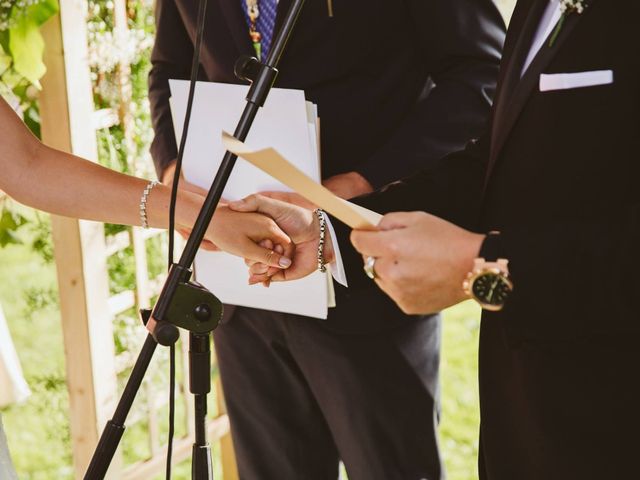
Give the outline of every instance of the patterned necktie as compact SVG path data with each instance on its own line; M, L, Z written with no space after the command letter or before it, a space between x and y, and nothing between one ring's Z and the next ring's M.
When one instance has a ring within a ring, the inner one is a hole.
M258 0L259 4L259 13L256 24L257 29L261 36L261 58L266 59L269 53L274 31L277 10L278 0ZM241 0L243 12L248 25L250 25L250 20L246 0Z

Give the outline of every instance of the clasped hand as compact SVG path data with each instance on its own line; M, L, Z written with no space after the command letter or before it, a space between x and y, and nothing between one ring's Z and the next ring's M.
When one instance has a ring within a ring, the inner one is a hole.
M406 314L422 314L440 311L465 299L462 283L480 249L484 236L467 231L451 223L424 212L400 212L386 215L379 224L377 231L352 231L351 241L357 251L365 257L371 256L375 258L376 282L380 288L392 298ZM249 283L254 284L298 279L310 274L317 268L317 252L319 233L319 226L314 214L309 210L274 199L258 195L252 195L238 202L229 203L229 208L234 211L260 213L271 217L288 236L295 245L291 266L286 269L281 269L252 258L246 258L250 276ZM333 239L329 237L325 245L325 259L329 264L335 260Z

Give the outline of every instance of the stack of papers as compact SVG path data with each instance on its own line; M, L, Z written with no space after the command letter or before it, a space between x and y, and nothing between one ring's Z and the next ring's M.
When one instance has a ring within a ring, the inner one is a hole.
M251 286L247 284L248 272L243 260L225 253L200 251L195 262L197 279L225 303L326 319L329 306L334 303L329 275L318 272L298 281L272 284L269 290L259 285ZM226 150L222 142L221 132L234 130L244 108L248 87L228 84L197 82L188 137L184 157L184 175L187 181L206 189L210 187ZM274 147L304 174L319 183L321 179L317 107L306 101L303 90L272 89L266 104L259 112L247 140L255 148ZM234 200L263 191L291 191L287 187L244 160L239 158L223 195L226 200ZM181 137L188 95L189 81L171 80L171 109L178 142Z

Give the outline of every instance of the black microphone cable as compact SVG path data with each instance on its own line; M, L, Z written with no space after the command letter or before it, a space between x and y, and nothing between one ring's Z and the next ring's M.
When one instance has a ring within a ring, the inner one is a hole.
M199 0L194 50L193 55L188 98L182 133L180 141L172 185L169 213L169 235L168 258L168 270L172 267L174 260L175 236L175 220L178 188L182 169L182 164L189 128L196 85L199 72L201 48L204 32L207 0ZM170 349L170 376L169 409L169 424L166 465L166 479L171 480L173 445L173 439L175 431L175 393L176 361L175 344L171 344Z

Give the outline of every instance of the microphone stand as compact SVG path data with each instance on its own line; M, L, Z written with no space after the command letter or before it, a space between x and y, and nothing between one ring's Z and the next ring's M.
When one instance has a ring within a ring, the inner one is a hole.
M169 346L175 344L179 337L178 327L188 330L190 339L189 362L190 391L194 395L195 415L195 440L192 453L192 480L213 480L211 450L206 433L207 395L211 389L211 333L217 326L222 316L222 302L202 286L191 280L192 274L191 267L237 159L236 155L226 152L178 263L172 264L165 283L154 309L141 311L142 320L149 332L111 420L107 422L84 478L86 480L102 480L105 476L124 432L126 419L142 382L157 345ZM244 142L259 110L264 104L278 74L277 66L303 6L306 0L293 0L281 28L275 37L266 62L262 63L252 57L242 57L236 64L236 74L240 79L250 81L251 85L246 99L247 103L234 133L235 137ZM203 29L199 29L198 36L201 43Z

